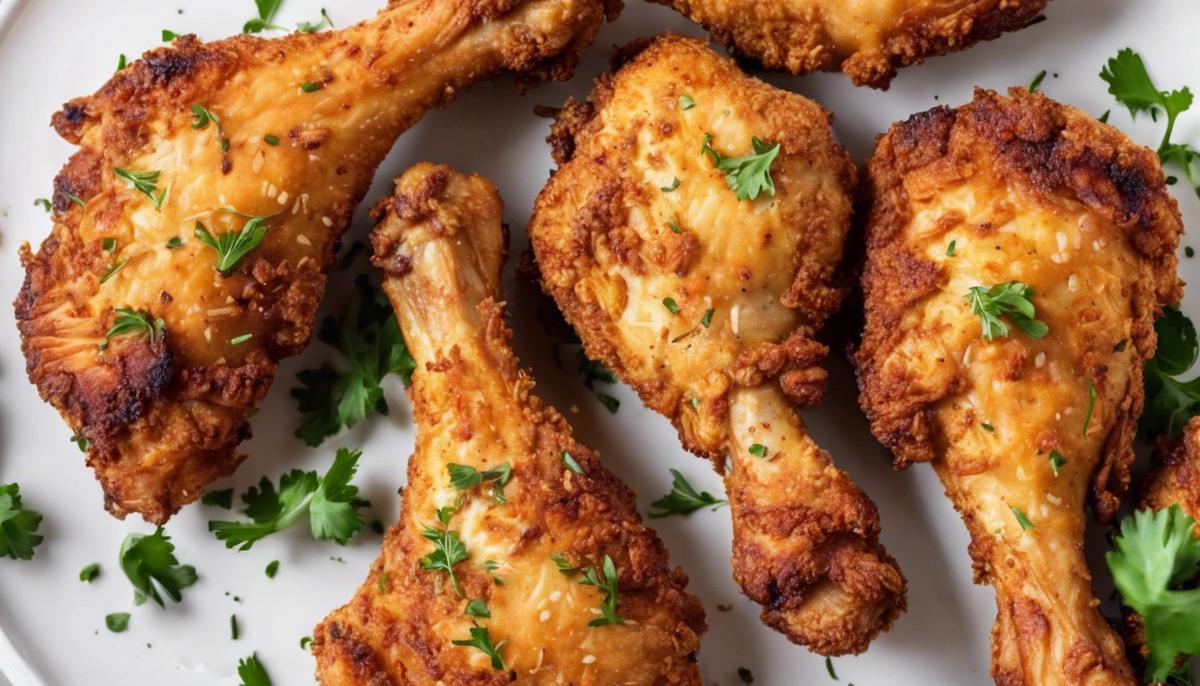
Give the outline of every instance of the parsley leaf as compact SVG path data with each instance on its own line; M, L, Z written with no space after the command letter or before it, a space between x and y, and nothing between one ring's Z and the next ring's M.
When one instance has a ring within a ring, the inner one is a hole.
M1010 509L1023 530L1029 530L1034 528L1033 523L1028 518L1024 511L1014 506L1010 506Z
M321 8L320 13L322 18L320 22L302 22L297 25L299 32L312 33L317 32L327 27L332 28L334 25L325 8Z
M1141 56L1129 48L1125 48L1107 62L1099 75L1109 86L1109 92L1117 101L1126 106L1134 117L1141 112L1147 112L1154 116L1160 111L1166 114L1166 129L1157 151L1162 163L1171 162L1182 168L1194 187L1199 185L1192 163L1200 161L1200 152L1188 145L1174 143L1170 141L1178 115L1189 109L1195 98L1188 87L1170 91L1160 91L1151 80Z
M491 658L491 665L493 669L502 671L506 668L500 652L505 642L493 645L488 629L480 626L474 626L469 629L470 639L455 640L451 641L455 646L473 647L479 649Z
M34 555L34 549L43 541L43 537L36 533L43 518L41 514L31 510L24 509L19 491L21 487L16 483L0 485L0 556L5 556L15 560L31 560Z
M1159 682L1167 678L1179 654L1200 654L1200 591L1194 584L1200 577L1200 540L1193 538L1196 522L1176 505L1157 512L1137 511L1122 520L1120 534L1114 538L1115 549L1105 555L1116 586L1123 596L1125 604L1137 611L1142 618L1149 655L1145 675L1148 681Z
M37 198L34 202L34 206L38 206L43 208L45 212L49 213L52 209L52 205L49 199L43 198Z
M272 686L271 680L266 670L254 653L250 657L239 660L237 671L241 681L241 686Z
M596 568L588 568L583 571L583 578L578 582L582 585L594 586L602 590L605 594L605 598L602 602L601 607L602 616L590 621L588 626L595 627L613 624L624 624L625 620L616 614L616 608L618 600L618 583L619 579L615 565L610 556L606 554L603 558L601 570L598 575Z
M159 171L137 171L114 167L114 174L128 182L130 188L144 194L154 202L156 209L160 210L169 190L167 186L155 196L157 188L157 181L160 175Z
M217 259L215 267L221 274L228 275L247 254L261 243L267 232L266 222L272 217L269 216L244 216L248 219L240 230L226 232L214 237L202 223L197 220L193 233L201 242L217 251Z
M672 490L666 495L651 503L652 510L647 514L651 518L660 518L675 515L687 515L705 507L711 506L714 511L729 501L723 499L719 499L706 491L698 492L678 470L669 469L673 477Z
M726 174L726 181L730 189L735 190L738 200L755 200L763 190L770 196L775 196L775 186L769 169L782 148L780 144L769 145L757 137L752 137L751 145L753 150L751 154L735 157L724 157L711 147L712 136L707 133L701 151L709 156L715 167Z
M101 568L98 563L92 563L82 568L79 574L79 580L84 583L90 583L100 576Z
M181 565L174 555L175 547L160 525L153 534L129 534L121 545L119 556L119 565L133 586L135 603L138 607L151 598L161 607L165 607L162 596L163 592L177 603L182 599L181 590L197 582L197 575L192 565Z
M282 0L254 0L258 11L258 16L246 22L243 27L243 33L258 33L267 29L282 30L286 30L285 27L280 26L270 23L282 4Z
M105 625L112 633L122 633L127 630L130 618L130 613L112 613L105 616Z
M469 601L464 610L465 614L472 617L483 618L490 618L491 614L484 600L476 598Z
M392 309L382 291L372 286L364 274L356 280L356 290L339 319L327 318L318 333L320 339L340 352L344 362L340 367L326 364L318 368L302 370L297 376L300 386L290 392L297 400L302 420L294 434L308 445L315 447L344 427L351 427L372 411L386 415L388 411L381 384L386 375L398 373L407 387L416 365L404 341ZM339 370L349 366L347 373Z
M459 490L467 490L487 481L494 481L493 497L501 503L507 502L503 489L512 478L512 469L510 463L506 462L494 468L482 472L468 465L456 464L447 465L451 481L451 486Z
M420 564L423 569L434 571L444 571L448 574L455 593L461 596L462 593L453 570L455 565L468 559L469 555L465 546L462 542L457 531L428 527L421 535L434 543L435 549L420 559ZM439 512L439 519L445 524L448 519Z
M151 344L156 343L162 338L165 324L161 318L155 319L152 324L148 315L128 308L114 308L115 315L114 324L105 335L105 341L98 346L100 351L106 350L112 337L120 336L146 334L149 338Z
M1177 378L1192 368L1200 354L1195 327L1189 318L1176 309L1168 307L1156 322L1157 347L1153 358L1144 364L1145 409L1139 423L1140 430L1144 436L1151 437L1161 434L1175 436L1190 418L1200 412L1200 380L1181 381Z
M203 505L217 507L228 510L232 508L233 488L205 492L201 499Z
M361 452L340 448L329 470L320 479L315 471L292 470L280 477L278 492L270 480L263 476L257 487L249 488L241 497L246 506L243 511L252 521L209 521L209 530L229 548L236 548L240 551L250 550L255 542L289 527L307 512L309 516L311 535L318 540L334 540L343 545L361 529L363 522L357 510L367 506L367 502L358 497L358 487L349 484L356 471Z
M1000 317L1006 317L1031 338L1040 339L1048 333L1048 327L1042 322L1034 318L1036 313L1032 302L1035 292L1031 286L1017 281L1010 281L986 288L979 286L972 287L965 296L972 309L972 313L980 318L982 334L988 340L1009 335L1009 327Z

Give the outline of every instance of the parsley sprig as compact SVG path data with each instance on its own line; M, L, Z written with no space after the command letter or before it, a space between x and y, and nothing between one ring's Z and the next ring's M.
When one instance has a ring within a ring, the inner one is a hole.
M411 377L416 364L404 341L392 309L382 291L372 286L365 275L356 280L354 293L339 319L326 318L318 333L320 340L340 351L343 362L339 365L325 364L318 368L302 370L297 376L300 386L291 390L291 395L297 399L302 421L294 434L310 446L318 446L328 437L361 421L372 411L387 415L388 409L381 383L391 373L399 374L405 386L411 385Z
M239 660L237 669L238 675L241 681L241 686L273 686L268 673L255 654Z
M245 217L246 221L240 230L225 232L216 237L198 220L195 225L194 234L202 243L214 249L217 253L216 270L224 275L228 275L249 252L260 245L268 229L267 223L273 216L256 216L246 215L230 210L222 210Z
M420 559L420 564L423 569L434 571L444 571L449 577L452 587L457 595L461 596L462 592L453 569L455 565L467 560L469 555L465 545L459 537L459 532L447 529L450 517L458 506L452 506L438 510L437 515L442 527L428 527L422 532L422 536L434 543L434 550Z
M194 567L190 565L181 565L174 554L175 547L160 525L153 534L129 534L121 545L119 556L119 566L134 587L134 603L139 606L151 599L161 607L165 607L163 593L176 602L181 602L183 589L195 583L198 578Z
M1182 381L1176 378L1192 369L1200 353L1196 330L1190 319L1177 309L1168 307L1156 322L1157 346L1154 357L1144 364L1145 408L1139 424L1141 433L1149 438L1163 433L1174 437L1192 416L1200 413L1200 379Z
M44 538L36 533L43 518L41 514L24 508L20 494L20 486L16 483L0 484L0 555L15 560L32 560L34 551Z
M1157 88L1150 77L1141 56L1129 48L1125 48L1107 62L1099 75L1109 86L1109 91L1116 100L1128 108L1132 117L1141 112L1147 112L1156 120L1160 112L1166 115L1166 127L1157 152L1162 163L1173 163L1182 169L1193 186L1200 192L1200 176L1196 171L1195 163L1200 162L1200 151L1186 144L1173 143L1171 139L1178 116L1193 105L1194 96L1187 86L1171 91L1162 91Z
M702 508L709 507L715 510L726 504L727 500L717 498L707 491L697 491L681 473L674 469L669 469L673 476L672 489L669 493L651 503L651 510L647 515L652 518L660 518L675 515L688 515Z
M582 570L583 578L578 582L582 585L595 586L605 593L605 597L600 606L602 616L590 621L588 626L595 627L613 624L624 624L625 620L617 615L616 610L618 599L618 574L613 560L606 554L603 558L601 568L599 572L593 567Z
M229 548L247 551L256 542L270 535L288 528L307 512L312 536L319 540L334 540L344 546L362 527L363 521L357 511L370 503L358 497L358 488L351 484L361 452L340 448L329 470L320 478L315 471L293 470L281 476L278 492L270 480L263 476L257 486L249 488L242 496L243 512L252 521L209 521L209 530Z
M1157 683L1166 679L1180 654L1200 654L1200 588L1195 587L1200 578L1200 541L1193 536L1197 522L1182 511L1177 504L1168 509L1156 512L1137 511L1123 519L1119 535L1114 540L1115 549L1106 554L1107 563L1126 605L1137 611L1142 619L1146 644L1149 650L1145 676L1149 682Z
M774 197L776 190L770 171L771 166L781 150L781 144L769 145L757 137L751 137L752 153L736 157L724 157L711 146L712 134L706 134L701 150L709 157L715 167L726 174L726 182L730 189L734 190L739 200L754 200L763 191Z
M147 335L151 344L157 343L163 336L165 324L161 318L157 318L151 321L149 315L129 308L114 308L115 315L114 324L106 333L104 342L98 345L100 351L106 350L113 337L143 334Z
M512 469L510 463L506 462L498 466L484 471L480 471L472 466L459 464L448 464L448 470L452 487L459 490L468 490L484 482L493 482L493 496L497 502L503 503L507 502L504 492L504 488L512 478Z
M1031 286L1017 281L1010 281L986 288L981 286L972 287L964 297L971 306L972 313L980 318L982 334L988 340L1009 335L1009 327L1001 317L1006 317L1032 339L1040 339L1048 333L1048 327L1036 318L1035 308L1032 302L1035 292Z
M470 639L455 640L451 641L455 646L474 647L486 654L491 660L491 665L495 670L504 671L505 665L500 652L506 641L494 645L487 628L476 625L469 629Z
M285 27L279 26L271 23L275 15L278 11L281 5L283 0L255 0L255 4L258 12L258 16L247 21L243 27L243 33L258 33L268 29L286 30Z
M160 171L143 171L129 170L114 166L114 174L128 182L130 188L146 195L154 204L156 209L160 210L169 190L169 186L164 188L156 195L158 179L160 175Z

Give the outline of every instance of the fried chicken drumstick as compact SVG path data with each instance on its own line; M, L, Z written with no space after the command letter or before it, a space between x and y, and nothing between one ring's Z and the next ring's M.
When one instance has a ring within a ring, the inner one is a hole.
M61 136L80 147L55 180L53 229L37 254L22 248L26 279L15 305L29 377L89 447L88 460L104 490L107 510L120 518L133 511L158 524L199 496L207 483L232 471L242 459L234 448L250 434L246 415L267 393L279 359L302 351L310 338L335 246L380 163L398 135L461 88L507 69L535 76L565 77L605 17L601 0L394 0L372 20L343 30L265 40L245 35L204 45L189 35L149 54L116 75L93 96L72 100L52 120Z
M841 69L856 84L886 89L899 68L922 63L926 58L965 49L978 42L994 39L1006 32L1021 29L1037 19L1049 0L808 0L652 0L671 7L705 27L716 40L738 54L757 60L770 69L781 69L797 74Z
M867 166L872 197L864 278L866 328L857 360L862 402L876 436L893 451L898 466L930 461L968 527L977 581L993 584L999 611L992 638L992 674L1004 686L1091 686L1136 684L1118 638L1098 611L1083 550L1085 500L1100 521L1110 521L1128 484L1135 425L1143 405L1142 364L1155 350L1154 318L1182 294L1174 257L1182 225L1155 154L1082 112L1015 88L1008 98L980 89L971 103L958 109L936 108L895 125L880 141Z
M831 135L828 113L813 102L749 78L697 40L668 35L658 39L612 76L602 77L588 102L571 102L559 113L551 138L560 167L538 198L529 230L543 285L581 337L589 357L603 362L637 390L646 404L672 420L686 448L709 459L725 477L734 527L733 572L744 593L762 605L764 622L823 655L859 652L904 609L905 579L880 543L876 506L810 437L791 404L814 405L823 395L826 373L821 365L827 349L812 338L843 298L837 280L852 209L855 167ZM768 169L771 189L740 200L755 170L732 171L732 156L777 145Z
M418 434L399 523L387 534L381 556L352 602L330 615L314 634L319 679L324 686L460 684L700 685L695 656L705 624L702 606L685 591L686 575L669 567L668 553L656 534L641 523L631 491L601 465L596 453L576 442L565 419L530 393L533 384L512 353L498 293L508 233L501 226L501 199L489 181L424 163L406 172L397 183L395 195L375 207L382 220L373 233L374 262L386 271L385 287L417 364L411 391ZM448 549L449 572L429 562Z

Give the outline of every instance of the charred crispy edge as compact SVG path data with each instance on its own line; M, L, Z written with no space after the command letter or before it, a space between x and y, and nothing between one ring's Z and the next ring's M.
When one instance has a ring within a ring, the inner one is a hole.
M903 248L904 232L912 217L904 182L906 175L943 158L971 153L969 146L985 146L996 174L1025 186L1032 194L1063 196L1080 203L1122 229L1130 245L1149 268L1143 271L1154 283L1141 284L1146 297L1135 298L1134 345L1143 359L1152 354L1154 346L1153 320L1163 305L1179 300L1183 286L1177 276L1175 250L1183 227L1175 202L1167 192L1163 173L1154 152L1130 142L1122 133L1073 108L1055 102L1041 94L1013 88L1007 99L990 90L976 89L974 101L957 110L939 106L893 126L880 140L868 164L868 188L874 202L867 220L867 251L870 256L863 278L868 323L856 359L861 402L877 438L893 451L898 466L932 459L932 424L926 412L938 398L906 399L904 379L882 377L880 366L901 331L897 323L913 304L933 291L944 277L937 267ZM1139 372L1135 371L1126 392L1127 410L1120 413L1105 445L1106 459L1097 471L1091 493L1098 518L1112 517L1116 497L1127 486L1132 428L1143 399Z
M825 350L813 338L825 321L839 309L856 272L856 266L848 253L832 273L824 266L802 257L791 285L780 297L782 304L805 314L798 329L784 342L757 351L737 363L750 368L760 358L786 352L784 364L774 365L769 376L778 378L786 395L803 405L817 404L824 389L824 373L817 380L810 377L819 369ZM639 39L614 51L612 63L620 66L613 72L599 76L589 97L581 102L570 98L556 114L548 139L556 163L563 167L575 160L577 150L601 132L602 124L596 115L609 105L626 70L632 70L662 58L664 52L681 47L695 52L700 59L715 59L743 78L769 89L770 85L744 75L732 60L714 55L703 40L667 33L651 40ZM678 419L679 410L670 393L659 384L631 379L613 342L616 336L589 336L583 341L588 355L609 367L633 385L648 406L671 419L688 449L720 465L724 458L723 450L709 450L688 440ZM607 320L595 307L581 302L571 288L558 288L542 277L541 288L554 298L570 322ZM588 200L600 206L592 209L600 221L607 221L623 189L618 179L601 183L601 191ZM857 170L849 156L829 134L829 150L842 159L837 179L850 197L857 185ZM549 201L548 194L554 186L553 179L539 195L538 204ZM812 103L829 122L833 116L818 104ZM537 274L541 271L532 265L523 268L524 273ZM822 348L820 355L812 356L813 346ZM769 380L752 374L758 384ZM577 259L591 259L582 250ZM530 237L536 247L537 237ZM788 93L781 97L798 97Z

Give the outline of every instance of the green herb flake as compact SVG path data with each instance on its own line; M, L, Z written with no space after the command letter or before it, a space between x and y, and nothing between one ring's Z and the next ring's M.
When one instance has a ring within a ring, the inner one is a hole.
M178 248L183 245L183 240L178 236L174 236L167 241L166 245L167 249L173 250Z
M663 299L662 303L667 310L673 314L678 314L680 311L680 307L673 298L669 297Z
M768 452L767 448L763 444L755 443L749 447L748 452L755 457L764 458L767 456Z
M119 72L123 70L127 67L127 58L125 54L121 53L118 60L117 66L115 72Z
M591 627L619 624L625 624L625 620L617 615L616 610L618 602L618 582L619 578L615 564L607 553L603 558L601 568L599 572L594 568L582 569L582 576L578 583L582 585L593 586L603 591L605 595L600 607L602 615L587 624Z
M200 501L203 505L217 507L228 510L232 507L233 494L234 492L232 488L229 488L205 492Z
M130 188L147 196L154 204L156 209L160 211L170 188L166 187L156 193L158 180L160 175L160 171L142 171L130 170L118 167L113 167L115 175L128 183Z
M277 146L280 142L280 138L275 135L269 134L265 135L263 139L266 144L273 146Z
M1081 437L1086 439L1090 423L1092 419L1096 401L1098 397L1098 392L1093 382L1089 381L1088 388L1089 399L1084 421L1081 430Z
M105 624L109 631L116 633L124 633L128 628L130 617L130 613L112 613L105 616Z
M710 328L713 316L715 313L715 308L708 308L704 313L700 321L701 325L705 328Z
M305 93L312 93L320 90L324 88L324 84L317 82L305 82L300 85L300 89Z
M104 342L98 345L100 351L106 350L112 338L121 336L145 334L152 345L163 339L165 324L161 318L151 321L148 314L126 308L115 308L114 324L106 333Z
M194 566L180 564L174 553L175 547L160 525L153 534L129 534L122 544L119 554L120 567L134 588L134 602L139 606L151 599L161 607L165 607L163 594L176 602L182 601L182 590L194 584L198 579Z
M181 35L171 30L165 29L161 29L161 41L165 43L170 42L181 36Z
M117 244L116 238L108 237L102 240L102 249L106 252L110 253L116 250Z
M1066 459L1061 453L1056 450L1051 450L1049 456L1049 461L1053 473L1056 478L1059 476L1061 468L1066 465L1068 461Z
M491 665L495 670L502 671L506 668L500 652L505 642L501 641L498 645L493 643L487 628L474 626L469 629L470 639L453 640L452 644L458 646L473 647L483 652L491 658Z
M266 223L271 216L249 216L240 230L226 232L214 237L202 222L197 221L194 228L194 235L203 243L218 252L215 269L223 275L228 275L247 254L261 243L268 230Z
M279 560L273 560L269 562L265 568L264 572L267 578L274 579L277 574L280 564Z
M490 618L491 614L484 600L476 598L469 601L465 607L464 612L467 616L479 618Z
M1047 74L1047 70L1041 70L1030 83L1028 87L1028 92L1037 92L1041 85Z
M299 644L300 648L305 651L308 651L311 645L313 640L311 636L305 636L300 639Z
M670 193L678 189L682 181L676 176L673 181L670 185L666 186L660 187L661 192L666 193Z
M689 95L683 95L679 97L678 102L680 109L684 111L690 110L696 106L695 100Z
M84 583L90 583L100 576L101 572L101 566L97 563L92 563L82 568L79 574L79 580Z
M1010 509L1023 530L1029 530L1034 528L1033 524L1022 510L1014 506L1010 506Z
M950 241L947 247L946 252L946 256L951 257L955 255L957 241L955 239Z
M231 615L230 620L231 640L235 640L235 641L239 639L239 628L238 621L236 615Z
M738 200L754 200L763 192L774 197L776 190L770 171L771 166L781 150L781 144L770 145L756 137L751 138L752 153L736 157L724 157L711 147L712 135L707 133L701 151L709 157L716 169L725 173L725 180L730 189L735 191Z
M248 341L253 337L253 334L247 333L248 334L243 334L230 339L229 342L232 345L239 345Z
M995 431L994 427L991 423L987 422L981 422L980 426L986 431L991 432Z
M1014 280L986 288L981 286L972 287L964 297L971 306L972 313L980 318L982 335L988 340L1009 336L1009 327L1001 318L1006 317L1032 339L1040 339L1048 333L1048 326L1035 318L1036 312L1032 300L1035 295L1034 289L1026 284Z
M827 657L825 659L825 665L828 673L831 678L835 681L839 679L834 668L831 658Z
M569 452L563 451L561 455L561 460L565 468L571 471L583 475L587 473L584 469Z
M34 200L34 205L42 207L44 211L48 213L52 211L52 205L49 199L43 198L38 198Z
M651 509L647 516L651 518L660 518L675 515L688 515L702 508L711 507L714 511L729 502L724 499L720 499L705 491L697 491L681 473L674 469L669 469L673 477L671 492L650 504Z
M242 682L241 686L272 686L270 678L265 668L257 658L256 654L252 654L250 657L239 660L237 671Z

